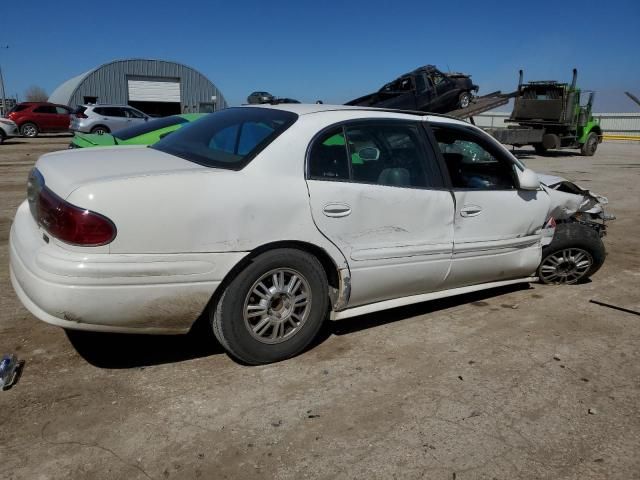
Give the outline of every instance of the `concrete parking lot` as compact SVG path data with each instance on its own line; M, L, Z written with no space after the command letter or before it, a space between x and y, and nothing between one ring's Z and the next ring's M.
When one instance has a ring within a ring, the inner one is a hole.
M563 176L610 198L610 211L619 217L611 223L606 243L609 254L603 269L587 284L566 287L530 286L499 289L379 313L329 324L313 348L295 359L267 366L245 367L229 359L205 329L180 337L144 336L69 333L38 321L22 307L10 286L7 243L13 213L25 196L26 176L39 155L67 147L69 136L10 140L0 147L0 354L14 352L27 362L18 385L0 394L0 479L124 479L251 478L482 479L544 478L557 479L640 479L640 316L589 303L593 299L640 311L640 143L604 143L593 158L567 151L543 158L524 148L517 153L534 170Z

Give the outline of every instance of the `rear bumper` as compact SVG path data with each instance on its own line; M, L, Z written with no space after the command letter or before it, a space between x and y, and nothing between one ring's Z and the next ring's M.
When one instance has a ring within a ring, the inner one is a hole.
M212 295L226 274L246 253L236 252L210 254L116 255L107 253L89 254L68 251L42 239L42 233L31 217L26 201L20 206L10 232L10 268L12 285L23 305L35 316L44 322L64 328L95 331L163 334L186 333L205 309Z

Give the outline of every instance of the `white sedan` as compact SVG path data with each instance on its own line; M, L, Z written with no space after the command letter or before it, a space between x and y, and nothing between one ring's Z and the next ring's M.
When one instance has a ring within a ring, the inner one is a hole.
M278 361L300 353L312 340L327 317L336 320L408 304L540 278L550 283L573 283L592 275L604 262L598 197L550 188L491 137L470 124L442 116L341 106L291 104L230 108L211 115L176 132L149 148L119 147L57 152L41 156L29 177L28 199L19 207L10 233L11 281L23 304L39 319L62 328L115 332L185 334L199 317L209 319L215 336L231 355L250 365Z

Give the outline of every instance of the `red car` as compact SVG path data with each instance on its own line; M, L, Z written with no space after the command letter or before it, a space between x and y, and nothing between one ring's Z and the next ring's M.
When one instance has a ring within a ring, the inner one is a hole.
M15 122L18 126L21 135L28 137L36 137L39 133L60 132L68 131L70 120L71 109L67 106L43 102L23 102L18 104L7 113L7 118Z

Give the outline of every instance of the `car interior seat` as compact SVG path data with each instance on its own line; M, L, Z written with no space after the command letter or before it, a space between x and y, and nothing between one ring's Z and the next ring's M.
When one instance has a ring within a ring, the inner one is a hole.
M396 168L386 168L382 170L378 178L378 184L384 185L397 186L407 186L411 185L411 178L410 173L408 169L404 168L394 167Z

